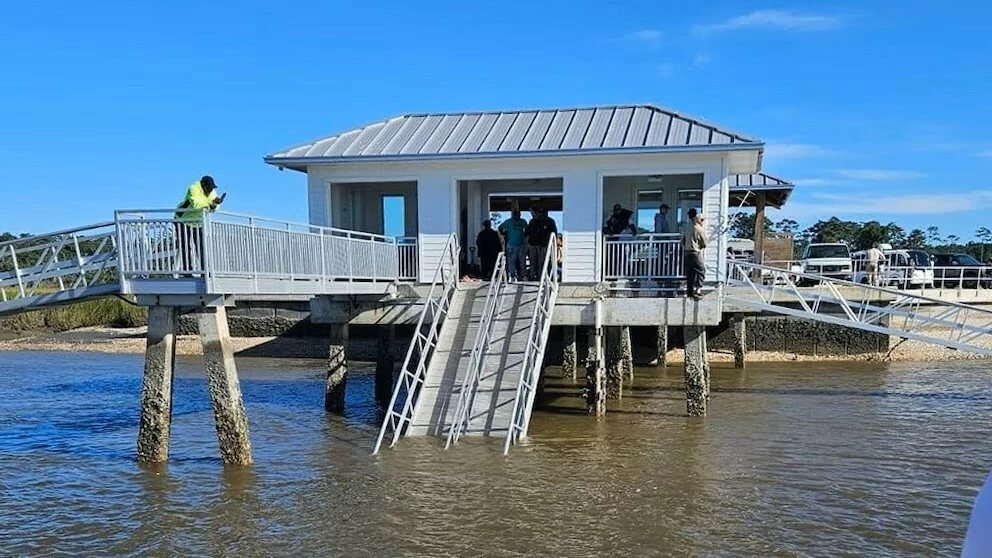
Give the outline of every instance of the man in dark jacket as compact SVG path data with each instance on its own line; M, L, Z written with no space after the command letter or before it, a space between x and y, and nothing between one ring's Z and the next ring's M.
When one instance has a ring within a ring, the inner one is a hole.
M636 229L630 221L633 211L623 208L621 204L615 204L611 215L606 222L603 228L603 233L607 235L620 235L628 232L632 234L636 234Z
M491 228L491 221L487 219L482 222L483 228L477 236L476 244L481 264L481 272L483 279L491 279L497 258L499 254L503 249L501 240L499 235L495 230Z
M535 208L532 212L533 217L527 227L526 232L528 248L528 257L529 261L528 276L531 281L536 281L540 279L540 273L545 262L551 237L557 234L557 227L555 221L547 215L547 211L543 208Z

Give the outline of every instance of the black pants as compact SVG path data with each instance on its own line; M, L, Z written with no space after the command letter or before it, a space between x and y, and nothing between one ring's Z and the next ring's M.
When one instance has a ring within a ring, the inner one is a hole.
M204 263L202 247L202 227L177 222L174 224L176 247L179 258L179 271L183 272L202 271L205 266Z
M492 278L492 276L498 256L498 252L494 254L480 254L480 258L481 270L480 268L481 275L484 280L488 280Z
M684 264L687 286L687 294L692 295L700 293L704 282L706 272L706 268L702 252L692 252L686 251L684 255Z

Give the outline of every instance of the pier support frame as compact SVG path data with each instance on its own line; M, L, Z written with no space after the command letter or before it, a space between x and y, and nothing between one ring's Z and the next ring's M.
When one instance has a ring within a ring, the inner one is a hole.
M602 328L593 327L588 329L588 350L585 364L586 372L586 383L584 393L587 413L602 417L606 412L606 381L604 371L604 341Z
M563 379L576 380L577 359L576 326L564 326L562 337L562 365L561 367Z
M209 392L215 420L222 460L229 465L251 465L252 459L247 418L244 407L238 376L231 345L226 310L224 306L202 308L197 315Z
M607 395L607 399L621 399L625 374L621 344L621 327L611 326L613 327L605 327L606 387Z
M175 336L178 308L170 306L157 306L149 308L147 337L141 401L139 430L137 444L137 460L142 463L162 463L168 461L171 425L175 354Z
M620 354L623 377L629 382L633 382L634 371L633 362L633 353L630 327L625 326L620 329Z
M325 386L325 399L324 404L326 412L339 413L344 412L348 366L346 356L346 347L348 340L348 323L336 323L330 325L328 356L328 368Z
M378 332L376 368L374 385L375 399L377 403L384 406L389 404L392 395L393 385L394 361L392 355L392 346L395 340L395 326L391 325L380 326Z
M705 416L707 404L707 382L706 378L708 366L706 348L706 331L704 326L686 326L683 328L685 341L685 383L687 412L689 416Z
M732 317L731 321L733 333L734 352L734 362L735 368L741 369L745 369L746 345L746 323L743 315L737 314Z

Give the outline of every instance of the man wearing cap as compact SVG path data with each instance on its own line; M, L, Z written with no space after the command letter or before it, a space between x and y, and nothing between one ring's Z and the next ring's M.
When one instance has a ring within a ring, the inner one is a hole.
M660 204L658 213L654 217L654 234L668 234L672 232L667 216L670 209L667 204Z
M205 175L188 187L183 200L177 207L175 229L177 246L181 259L181 271L192 271L201 270L203 266L202 241L202 215L204 211L213 211L225 200L226 193L222 196L217 195L215 182L211 176Z
M702 297L702 288L706 274L705 257L705 250L707 243L705 225L705 219L702 215L698 215L696 209L692 208L687 211L689 222L682 234L682 247L684 254L684 265L687 284L687 295L693 298L698 299Z

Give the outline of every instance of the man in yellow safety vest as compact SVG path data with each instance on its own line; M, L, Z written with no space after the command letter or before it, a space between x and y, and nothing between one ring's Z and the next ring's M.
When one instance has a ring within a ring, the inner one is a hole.
M203 270L202 231L202 212L207 211L213 211L225 200L226 194L218 196L216 190L216 184L211 176L204 176L188 187L183 201L178 205L176 213L175 233L176 247L181 259L180 264L180 271L193 272Z

